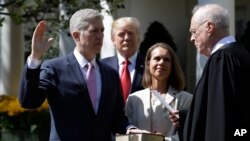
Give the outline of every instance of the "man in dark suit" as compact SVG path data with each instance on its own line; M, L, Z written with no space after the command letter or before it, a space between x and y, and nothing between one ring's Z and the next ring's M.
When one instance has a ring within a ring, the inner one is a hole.
M249 83L247 83L250 79L250 56L246 49L238 44L233 36L230 36L229 29L229 16L227 10L216 4L206 4L208 5L198 6L194 8L193 14L190 27L191 36L191 40L195 45L199 52L199 53L203 54L209 58L206 64L201 77L195 89L193 101L191 105L189 113L186 119L184 130L184 141L225 141L234 140L249 141L249 133L242 136L238 134L239 130L244 129L249 132L250 122L249 97Z
M124 113L124 104L120 86L118 73L110 67L101 63L95 58L96 54L100 52L103 40L103 33L104 29L102 16L98 11L91 9L82 9L73 14L70 20L70 32L76 45L74 51L65 57L57 58L46 61L41 64L41 59L53 40L52 38L45 40L45 21L40 21L34 32L32 42L32 51L24 68L22 79L20 85L19 101L22 107L27 108L37 108L47 99L50 107L51 125L50 140L57 141L111 141L111 133L119 133L124 134L129 131L132 130ZM90 78L94 78L89 83L95 83L91 85L87 83ZM89 72L93 72L91 77ZM111 84L105 82L113 82ZM137 132L135 128L133 132ZM93 85L95 88L91 88Z
M139 43L140 41L140 36L139 21L134 17L123 17L114 21L112 25L111 34L111 38L114 45L117 51L117 55L115 56L102 59L101 62L102 62L114 68L120 75L120 79L122 75L122 69L124 65L123 62L125 60L129 60L130 64L129 63L128 68L130 76L130 82L131 84L128 92L123 92L124 98L125 103L128 95L128 94L143 89L142 83L142 79L144 68L144 57L138 54Z

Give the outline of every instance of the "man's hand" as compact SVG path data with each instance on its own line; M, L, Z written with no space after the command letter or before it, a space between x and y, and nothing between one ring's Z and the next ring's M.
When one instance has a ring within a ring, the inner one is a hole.
M30 57L34 59L40 60L43 55L47 50L52 43L54 39L55 38L50 38L47 40L46 41L45 36L46 26L45 21L40 21L35 30L33 34L32 41L32 49Z
M172 113L169 112L169 117L172 122L174 127L177 128L179 128L180 127L179 118L178 119L179 115L179 111L177 110ZM178 115L178 116L177 117L177 115Z
M151 133L151 132L144 130L143 130L136 128L132 128L128 130L126 134L136 134L147 133Z

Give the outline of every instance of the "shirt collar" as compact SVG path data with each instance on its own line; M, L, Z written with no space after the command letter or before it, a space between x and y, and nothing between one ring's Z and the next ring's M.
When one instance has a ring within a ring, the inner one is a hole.
M76 48L75 48L73 53L76 58L76 59L82 69L83 68L87 65L86 64L90 63L93 64L94 68L97 68L96 59L97 58L92 59L90 62L82 55L78 52Z
M128 59L132 65L135 65L136 61L136 60L138 53L136 53L138 52L134 53L134 55L129 58ZM118 53L120 52L117 52L118 62L120 66L123 62L124 60L125 62L125 58Z
M231 36L228 36L223 38L217 43L216 44L213 48L212 51L211 55L212 54L222 47L224 45L229 43L236 42L235 37Z

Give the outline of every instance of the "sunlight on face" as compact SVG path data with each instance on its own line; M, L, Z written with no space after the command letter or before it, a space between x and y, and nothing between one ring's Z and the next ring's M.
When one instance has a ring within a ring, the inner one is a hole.
M90 21L88 26L87 26L85 30L81 31L80 32L80 38L79 45L84 51L92 54L96 54L100 52L103 42L104 33L104 28L103 24L102 19L98 18L99 19L94 19Z
M116 25L114 32L115 30L115 32L113 36L112 40L114 44L114 45L119 52L124 56L131 57L137 50L139 46L139 36L137 32L137 26L132 23L127 22L122 24Z
M198 21L196 18L197 15L194 15L191 20L190 29L191 30L189 30L191 34L190 41L193 42L198 52L205 55L207 54L207 52L209 37L207 33L206 27L208 22L208 20L204 20L203 22Z
M171 59L171 55L169 51L161 47L156 47L151 53L151 57L149 63L149 67L150 73L153 77L151 78L155 79L160 80L165 80L170 76L172 64Z

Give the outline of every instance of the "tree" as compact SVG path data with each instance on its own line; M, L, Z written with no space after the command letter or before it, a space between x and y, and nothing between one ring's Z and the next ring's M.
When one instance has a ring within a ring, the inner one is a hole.
M169 45L176 51L176 44L175 44L171 35L164 26L164 25L157 21L154 21L148 28L146 33L145 34L144 39L141 44L139 48L139 52L144 56L146 56L146 53L149 48L156 43L159 42L167 43Z
M241 38L241 41L242 43L250 53L250 21L248 21L246 25L246 29L245 29L243 34Z
M42 20L44 20L48 21L52 24L57 24L62 22L67 22L68 20L69 19L64 16L71 15L76 11L83 8L92 8L100 10L104 9L103 8L100 3L100 2L105 0L1 0L5 2L0 4L0 15L10 15L13 20L17 24L30 22L33 21L37 23L38 22ZM125 0L106 0L110 7L110 10L105 12L111 13L115 13L114 12L121 8L124 8L123 1ZM8 7L19 8L22 10L22 13L17 13L13 11L8 12L4 12L4 8L10 8ZM65 15L60 15L60 9L59 5L63 3L65 10ZM1 26L4 21L4 17L0 17L0 24ZM63 27L66 28L64 24L60 24L62 25L59 27Z
M0 6L0 26L3 26L3 22L5 22L5 17L1 16L1 15L10 16L15 24L23 24L26 30L25 35L25 48L27 55L30 49L26 47L30 47L30 43L32 36L33 32L37 23L42 20L45 20L48 27L48 33L47 31L48 36L53 37L57 37L59 29L63 29L67 30L69 21L69 16L73 14L76 11L83 8L91 8L99 10L99 11L104 10L100 3L105 1L110 7L109 11L106 10L107 13L111 14L115 12L119 9L124 8L123 1L125 0L1 0ZM50 58L58 54L58 46L53 46L48 50L46 58ZM15 9L19 9L23 12L16 12ZM9 9L6 13L5 8Z

